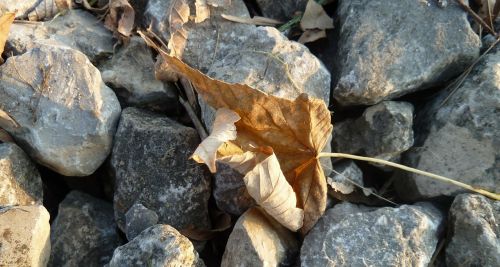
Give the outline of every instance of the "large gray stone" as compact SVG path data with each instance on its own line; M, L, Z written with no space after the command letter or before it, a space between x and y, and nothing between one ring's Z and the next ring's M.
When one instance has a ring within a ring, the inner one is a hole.
M128 240L131 240L141 233L144 230L158 223L158 215L153 211L145 207L141 203L136 203L129 209L125 215L126 221L125 233Z
M500 148L500 121L499 117L500 107L500 82L498 78L500 71L500 52L495 52L486 56L484 60L479 64L449 99L443 104L443 98L449 96L449 92L443 92L442 96L435 99L428 108L417 114L417 122L416 127L419 131L416 139L415 148L405 153L405 163L413 167L455 179L473 186L496 192L500 187L500 158L498 152ZM443 195L450 196L456 195L466 190L459 187L414 174L402 173L395 180L400 196L407 199L418 199L435 197Z
M235 225L226 245L226 249L223 256L221 266L225 267L238 266L292 266L295 262L295 257L298 252L298 243L293 234L293 233L265 214L258 208L253 208L246 211L238 220Z
M481 43L479 37L473 32L467 19L467 14L453 1L444 9L439 7L436 1L407 0L397 1L373 0L342 0L339 4L337 16L339 20L340 35L338 42L338 81L333 92L334 98L342 105L374 104L386 99L390 99L419 90L425 89L443 82L460 73L478 56Z
M113 256L108 266L113 267L140 266L150 266L154 267L173 266L193 266L200 267L205 266L202 260L199 258L197 253L189 239L180 234L177 230L170 226L158 224L150 227L144 231L130 242L118 248L114 251Z
M438 242L439 227L444 216L435 208L429 204L413 205L415 206L404 205L398 208L392 208L386 207L377 209L346 203L327 211L305 238L301 250L301 266L305 267L312 266L427 266L432 256Z
M51 237L52 250L50 259L49 266L85 266L92 267L102 266L110 260L115 248L121 245L121 239L118 235L116 225L114 221L112 204L78 191L71 191L60 204L57 216L52 224Z
M31 206L20 206L0 208L0 266L21 266L46 267L50 254L50 235L49 214L45 208L41 205L35 205Z
M43 193L42 182L38 170L25 153L16 145L12 143L0 143L0 206L23 205L28 205L41 204L43 200Z
M0 118L0 126L14 136L23 150L39 163L67 176L83 176L92 174L102 163L108 155L111 149L113 136L121 109L115 94L103 83L99 72L81 52L63 46L43 46L34 48L19 56L10 57L0 68L0 108L17 122L11 123L7 120Z
M210 224L208 216L207 203L211 193L210 176L207 169L202 165L196 163L189 158L200 142L197 132L192 128L186 127L164 116L134 108L127 108L123 112L115 138L115 142L111 158L111 163L116 179L114 202L115 218L120 229L125 230L125 213L135 204L139 203L156 213L159 219L158 223L171 225L180 230L192 225L198 228L210 229Z
M456 197L450 210L449 227L449 242L446 248L446 262L448 266L500 266L500 202L488 199L480 195L462 194Z

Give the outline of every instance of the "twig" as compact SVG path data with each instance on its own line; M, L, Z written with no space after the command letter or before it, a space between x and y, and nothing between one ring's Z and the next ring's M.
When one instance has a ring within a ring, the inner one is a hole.
M186 110L194 125L199 134L201 139L203 140L208 137L208 135L206 131L201 122L195 113L192 108L187 101L185 101L182 97L178 97L179 101L183 106Z
M463 0L456 0L458 4L472 16L474 20L484 27L485 29L489 31L492 35L497 36L497 34L481 17L471 9L468 5L463 2Z

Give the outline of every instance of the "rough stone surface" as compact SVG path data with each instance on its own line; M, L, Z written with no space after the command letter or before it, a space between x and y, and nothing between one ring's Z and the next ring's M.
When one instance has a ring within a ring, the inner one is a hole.
M360 154L380 158L393 160L398 159L400 154L408 149L412 146L414 141L413 132L413 106L408 102L385 101L367 108L361 117L356 119L349 119L340 123L336 123L333 132L333 137L332 147L334 151L353 154Z
M176 229L168 225L159 225L152 226L145 230L130 242L118 248L114 251L112 260L109 263L109 267L136 266L152 266L156 267L165 266L194 266L198 267L205 266L202 260L199 258L197 253L189 239L180 234Z
M254 199L249 195L243 180L243 175L236 171L235 171L228 166L223 164L217 164L217 173L214 174L214 186L213 195L219 209L234 215L240 215L248 209L256 204Z
M401 1L369 0L342 0L339 4L337 16L340 30L338 56L339 79L333 91L334 98L342 105L374 104L386 99L390 99L419 90L425 89L440 83L462 72L478 56L481 43L479 37L473 32L467 19L467 14L453 1L444 9L439 7L436 1L407 0Z
M41 204L43 199L43 193L42 182L38 170L25 153L17 145L10 143L0 143L0 206L27 205Z
M50 255L50 235L49 214L43 206L39 205L31 206L17 206L0 209L0 266L25 266L42 267L46 266Z
M192 224L196 227L206 229L210 227L208 215L207 204L211 192L210 177L207 169L202 165L196 163L189 159L200 142L197 132L193 129L179 124L163 116L133 108L128 108L123 111L116 135L111 159L111 163L116 179L114 202L115 218L120 228L125 231L125 213L135 204L139 203L157 213L160 224L168 224L178 229L183 229Z
M411 206L405 205L398 208L381 208L375 209L351 204L347 204L328 210L311 231L305 238L301 250L301 267L314 266L427 266L432 256L438 241L439 226L443 218L442 214L429 204L424 204Z
M238 219L228 240L221 264L222 267L239 266L291 266L295 261L296 254L298 253L298 243L292 232L282 226L257 208L252 208L247 211Z
M449 92L443 92L442 96L435 99L428 108L417 114L416 127L419 131L415 143L416 148L405 153L405 164L423 170L453 178L476 187L498 192L500 185L500 158L497 153L500 149L500 82L498 78L500 74L500 52L497 51L485 57L484 61L477 66L458 89L442 104L445 98L449 96ZM464 189L421 176L405 173L395 179L401 197L409 199L416 199L429 198L442 195L453 196L465 191Z
M308 1L306 0L290 0L284 1L262 0L256 0L256 2L259 7L261 11L263 16L280 20L285 21L292 18L295 12L299 11L302 12L305 10L306 5Z
M6 44L6 51L11 51L15 54L21 54L34 47L43 44L54 43L63 44L77 50L81 51L94 63L113 54L113 50L114 40L111 32L106 29L98 19L86 11L80 10L72 10L63 15L59 16L48 22L44 22L33 24L16 23L12 25Z
M448 266L500 266L500 202L491 200L479 195L465 194L461 194L456 197L453 203L450 211L449 226L449 234L450 240L446 249L446 262Z
M128 240L131 240L141 233L145 229L158 223L158 215L153 211L148 209L139 203L140 204L135 204L129 209L125 215L126 223L126 230L125 232Z
M102 163L108 155L111 149L113 136L121 109L115 94L102 81L99 71L92 65L84 54L75 50L60 46L41 46L30 50L19 56L10 57L0 68L0 109L7 113L17 123L12 123L0 117L0 126L14 136L24 151L41 164L46 166L66 176L83 176L92 174Z
M363 173L359 167L357 166L355 162L351 160L347 160L334 164L333 169L338 173L333 173L327 178L327 182L334 190L339 192L343 194L349 194L353 192L357 188L355 184L363 186L364 184L363 177Z
M128 105L149 107L162 110L175 108L177 97L173 86L155 79L154 72L154 64L152 52L141 37L133 36L129 43L116 52L112 59L106 62L100 67L102 78L105 83L113 87L118 97Z
M52 225L51 234L51 239L52 249L49 266L102 266L110 260L115 248L121 245L121 240L118 235L116 225L114 221L112 204L78 191L71 191L60 204L58 214Z

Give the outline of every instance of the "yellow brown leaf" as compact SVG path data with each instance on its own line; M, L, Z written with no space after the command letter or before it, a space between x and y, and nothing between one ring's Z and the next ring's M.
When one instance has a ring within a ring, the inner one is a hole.
M15 18L15 13L9 12L11 13L6 13L0 17L0 55L3 53L6 41L8 37L10 29L10 27L13 22Z

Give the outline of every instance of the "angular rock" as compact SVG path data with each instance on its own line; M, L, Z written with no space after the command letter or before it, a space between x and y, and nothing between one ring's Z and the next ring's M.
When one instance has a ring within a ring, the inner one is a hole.
M189 239L180 234L176 229L168 225L163 225L159 224L148 228L130 242L118 248L114 251L113 256L108 266L111 267L134 266L194 266L198 267L205 266L202 260L199 258L197 253Z
M352 193L357 187L354 183L363 186L364 184L363 177L363 173L353 160L349 160L347 161L343 161L333 165L333 169L338 173L333 173L327 178L327 182L334 190L339 192L345 195Z
M446 248L446 262L448 266L500 266L500 229L499 225L500 219L500 202L491 200L479 195L467 194L461 194L456 197L450 209L449 228L449 234L450 240Z
M50 255L50 235L49 214L45 208L41 205L35 205L31 206L20 206L0 208L0 266L27 266L42 267L46 266Z
M385 101L367 108L361 117L356 119L350 119L336 124L333 131L333 137L332 147L334 151L353 154L359 154L374 157L393 160L398 159L400 154L410 148L413 144L413 106L408 102Z
M115 248L121 245L122 242L116 230L116 225L114 221L112 204L78 191L71 191L60 204L57 216L52 224L51 237L52 250L50 259L49 266L102 266L110 260Z
M210 176L206 168L189 159L200 142L197 132L192 128L186 127L164 116L134 108L128 108L123 111L116 135L111 159L111 163L116 179L114 200L115 218L120 229L125 230L125 213L135 204L139 203L156 213L159 219L158 223L169 224L178 229L183 229L192 224L198 228L208 229L210 225L207 207L209 197L211 193Z
M263 16L279 20L286 21L292 18L295 12L299 11L302 12L304 11L308 0L292 0L284 1L262 0L256 0L256 2L259 7L261 11Z
M141 233L145 229L158 223L158 215L153 211L148 209L139 203L140 204L135 204L129 209L125 215L126 223L126 227L125 232L128 240L131 240Z
M225 267L234 266L290 266L294 264L298 251L298 243L293 234L293 233L265 214L259 208L252 208L247 211L238 219L228 240L222 260L221 266Z
M45 44L63 44L77 50L81 51L94 63L113 54L113 50L114 40L111 32L107 30L99 20L88 12L81 10L70 10L64 15L59 16L48 22L29 24L16 23L12 25L6 44L6 51L12 51L15 55L24 53L31 48Z
M214 184L213 195L219 209L234 215L240 215L248 209L256 204L254 199L249 194L247 190L243 178L245 176L225 165L218 163L217 166L217 173L214 174Z
M432 256L438 242L439 226L444 216L435 208L429 204L424 204L414 206L404 205L397 208L381 208L375 209L351 204L347 204L328 210L311 231L305 238L301 250L301 267L314 266L427 266Z
M0 109L7 113L14 121L0 118L0 126L14 136L23 150L39 163L67 176L83 176L92 174L103 162L111 150L112 140L121 109L115 94L103 83L99 72L81 52L63 46L43 46L34 48L19 56L10 57L0 68Z
M437 1L406 0L402 1L366 0L342 0L339 5L337 16L340 22L340 32L338 54L338 81L333 91L334 98L342 105L370 105L442 83L460 73L477 58L481 44L479 37L473 32L467 19L467 14L453 1L444 9L439 7Z
M0 143L0 206L27 205L41 204L43 200L43 194L42 181L39 173L36 167L25 153L16 145L12 143Z
M415 150L408 151L405 155L404 163L413 167L455 179L475 187L497 192L500 187L500 158L497 153L500 149L500 122L498 115L500 104L500 82L497 77L500 70L500 53L498 51L487 55L481 63L477 65L461 86L442 104L445 98L450 95L449 91L445 91L442 96L435 99L428 108L417 115L416 129L420 129L416 137ZM459 187L417 175L403 173L395 179L400 196L406 199L419 199L435 197L443 195L453 196L465 191Z
M142 38L134 36L130 40L130 42L115 53L112 59L106 62L99 67L104 82L114 88L119 98L123 99L126 105L151 107L157 109L162 110L175 108L177 97L173 86L155 79L154 72L154 65L153 56L151 51Z

